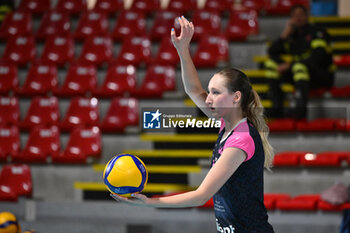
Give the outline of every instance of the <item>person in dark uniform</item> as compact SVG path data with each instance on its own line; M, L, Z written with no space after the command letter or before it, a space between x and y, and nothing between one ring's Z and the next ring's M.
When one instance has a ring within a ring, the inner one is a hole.
M290 16L291 16L279 38L271 44L268 50L269 58L264 65L269 86L268 96L272 101L273 108L270 115L280 117L283 110L283 94L280 88L280 82L293 83L295 87L294 100L295 104L294 117L299 118L305 118L307 114L306 108L308 100L308 94L310 89L324 88L330 88L333 84L335 66L333 65L332 52L329 43L330 38L326 31L322 28L316 25L308 23L308 10L302 5L296 5L292 7ZM289 55L287 59L283 59L283 55Z
M207 92L202 86L195 67L190 56L189 47L194 30L193 24L183 17L177 19L181 26L181 32L179 38L175 34L175 30L172 28L171 37L174 45L180 57L184 87L187 94L208 117L220 119L221 126L216 144L214 148L211 163L211 168L201 184L196 190L172 196L155 198L149 198L141 194L134 194L132 200L115 194L110 194L115 200L133 205L151 207L177 208L201 206L213 197L217 232L234 233L270 233L274 232L273 227L269 224L267 211L264 205L263 183L264 167L270 168L273 158L273 149L267 140L268 129L263 116L263 109L258 95L252 87L248 77L238 69L227 68L213 75L209 83Z

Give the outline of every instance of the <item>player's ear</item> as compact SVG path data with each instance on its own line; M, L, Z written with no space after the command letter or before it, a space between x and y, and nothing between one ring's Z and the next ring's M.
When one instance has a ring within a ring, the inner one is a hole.
M242 93L239 91L237 91L233 93L233 103L236 104L240 102L241 101L241 97Z

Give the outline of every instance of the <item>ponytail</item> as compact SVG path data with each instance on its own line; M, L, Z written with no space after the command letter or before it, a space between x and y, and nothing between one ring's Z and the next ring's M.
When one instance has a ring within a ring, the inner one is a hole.
M269 142L268 139L269 132L269 128L266 123L263 112L264 112L263 107L261 103L260 98L256 91L252 88L250 93L249 102L247 108L245 112L247 118L251 121L254 126L258 131L262 140L262 142L264 150L265 158L264 167L270 170L272 166L273 156L274 158L274 152L273 148Z

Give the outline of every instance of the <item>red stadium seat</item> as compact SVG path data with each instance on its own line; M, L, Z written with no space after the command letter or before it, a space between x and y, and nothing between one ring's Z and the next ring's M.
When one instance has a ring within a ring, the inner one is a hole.
M16 65L8 62L0 62L0 94L5 95L6 95L17 90L19 86L18 69Z
M187 12L192 11L192 9L196 9L197 7L197 1L195 0L172 0L171 2L170 0L167 6L166 10L179 13L179 14L183 15Z
M319 118L319 119L312 120L310 121L302 120L298 121L296 127L297 131L308 132L326 132L333 131L336 129L336 125L338 121L338 119Z
M79 14L87 10L87 1L85 0L59 0L57 3L56 8L57 10L70 14Z
M64 64L72 62L74 58L74 40L69 36L53 36L46 39L42 54L40 60L43 62L50 64L59 66L63 66Z
M160 11L156 13L155 18L153 21L153 23L152 27L150 31L150 38L155 41L156 40L160 40L165 37L170 37L170 32L172 27L174 27L174 21L177 17L181 16L179 14L174 12L168 11Z
M44 13L49 10L50 10L51 6L51 1L49 0L21 0L19 6L18 5L18 10L25 11L29 12L33 14L40 14Z
M74 38L82 40L91 36L103 35L107 35L108 31L108 23L107 16L104 14L99 12L93 11L87 11L81 15L76 29L74 34Z
M46 12L42 18L38 29L36 33L36 38L41 39L45 39L50 36L67 36L70 32L71 28L70 19L68 14L58 10L51 10L47 12Z
M118 55L115 62L118 64L122 64L127 65L129 64L137 66L143 63L147 63L146 64L150 63L152 58L151 43L150 39L144 36L139 37L137 36L138 37L127 38L123 40L122 46L121 50Z
M203 8L204 10L218 12L222 12L224 11L232 8L234 0L206 0L204 5Z
M264 1L258 0L243 0L245 1L241 1L240 4L234 4L234 9L237 10L243 10L241 9L249 10L253 10L259 12L263 10L264 6Z
M19 121L20 115L19 102L17 97L6 97L0 96L0 124L1 126L12 125L17 125Z
M345 85L347 86L339 87L332 87L331 90L332 97L339 98L346 98L350 97L350 85Z
M179 62L179 57L175 48L173 45L170 37L164 37L161 41L157 54L154 59L153 63L155 64L164 65L172 65L174 66L178 64Z
M20 152L20 139L18 127L14 126L1 126L0 129L0 161L7 161L8 156L13 156Z
M325 201L321 199L318 202L317 209L324 211L342 211L342 208L345 206L343 205L334 205Z
M350 158L350 152L321 152L323 153L319 153L315 154L311 153L306 154L300 158L300 164L304 166L322 166L337 167L341 166L342 160L347 160L345 159Z
M112 58L113 52L113 45L112 40L110 37L104 36L92 36L87 38L86 37L81 54L79 58L79 62L92 65L99 66L105 63L109 63Z
M219 14L215 12L205 11L201 10L197 10L193 12L192 21L195 26L194 31L193 40L199 40L205 35L212 35L210 36L216 35L220 35L221 33L221 27L222 23L221 22L221 18Z
M29 62L33 61L36 55L36 50L35 41L33 36L23 37L25 36L18 36L14 37L11 37L7 42L4 53L2 57L3 60L7 62L11 62L16 64L20 66L24 66L25 65Z
M165 91L171 91L175 90L176 80L176 76L175 69L171 66L152 65L148 68L141 86L133 93L137 96L143 98L160 98Z
M125 93L129 93L136 88L136 68L131 65L125 65L111 64L108 69L105 77L102 86L95 91L94 95L101 97L109 98L115 96L121 96L125 94Z
M305 195L300 195L290 199L285 199L277 200L276 203L276 209L282 210L293 211L315 211L317 208L317 204L320 199L320 195L318 194L303 194Z
M9 186L14 193L18 196L32 197L32 183L31 170L29 166L24 164L13 164L9 165L4 165L2 168L0 175L0 184L4 185Z
M276 166L288 166L292 167L299 166L300 164L301 157L303 157L307 154L312 154L312 153L305 151L289 151L285 152L282 152L278 153L274 156L273 165Z
M31 34L32 32L32 21L31 14L27 12L15 11L16 12L11 12L6 15L4 20L1 25L0 30L0 38L4 38L6 39L12 36L26 36Z
M248 36L255 35L259 34L258 17L256 11L252 10L232 10L230 13L229 21L225 31L225 34L228 40L235 41L242 41L246 40Z
M35 96L31 101L31 102L24 119L18 125L22 128L20 129L26 130L30 129L35 126L42 125L44 126L57 125L59 121L59 107L58 98L53 96L51 97L45 97Z
M350 54L345 54L343 55L337 55L333 57L333 60L336 66L343 67L349 67L350 65Z
M279 200L289 200L291 198L290 195L282 193L265 193L264 196L264 204L268 211L269 210L274 210L276 207L276 201Z
M57 88L58 84L57 70L56 66L50 65L41 62L32 65L27 75L25 82L18 92L21 95L29 96L42 95L47 95L53 92Z
M6 185L0 184L0 202L15 202L19 199L18 198L16 194L12 189L10 186Z
M99 11L106 14L116 13L116 12L124 9L124 1L122 0L97 0L95 5L94 8L95 11Z
M75 63L70 66L68 70L63 84L56 92L57 95L62 96L67 96L84 95L90 92L91 93L96 89L97 85L97 73L96 68L92 65L83 64Z
M101 154L102 148L102 138L100 129L96 125L91 127L76 127L71 133L68 140L67 145L63 152L52 156L53 163L85 163L88 157L99 158Z
M214 67L227 63L229 59L229 49L228 42L226 38L222 36L215 36L209 35L201 38L197 49L194 55L193 60L194 64L198 67Z
M265 4L264 9L267 15L288 15L290 12L291 7L294 5L303 5L308 8L309 8L309 1L307 0L279 0L275 1L265 1Z
M141 12L147 14L160 10L160 0L133 0L131 5L130 10Z
M64 118L59 124L61 131L71 131L74 127L83 125L87 126L91 126L98 125L99 117L99 110L98 99L96 98L75 97L71 101L67 110Z
M269 128L271 132L292 132L296 130L296 120L292 118L281 118L283 119L278 119L272 120L272 121L268 123Z
M350 120L346 119L338 119L336 122L336 130L339 131L345 131L350 132Z
M146 35L146 20L144 14L140 12L130 11L123 11L118 17L114 28L111 33L112 38L119 41L123 40L123 39L135 36L142 36Z
M43 163L47 162L48 157L59 153L60 149L60 134L59 130L57 126L53 126L45 127L40 126L33 128L30 132L26 145L22 151L15 156L12 156L12 162L35 163Z
M106 115L100 125L101 130L104 132L123 132L126 127L134 125L134 126L138 125L139 121L139 107L137 99L131 98L121 98L116 97L112 101L107 111Z

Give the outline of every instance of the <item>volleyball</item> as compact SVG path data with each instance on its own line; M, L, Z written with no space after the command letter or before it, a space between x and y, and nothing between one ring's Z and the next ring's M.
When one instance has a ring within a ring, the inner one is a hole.
M148 173L145 164L136 156L129 154L121 154L116 156L115 156L106 164L103 175L103 179L105 184L110 192L122 195L127 194L141 192L144 188L147 183L148 177Z
M20 233L21 231L21 229L14 214L13 214L9 212L0 212L0 233Z

